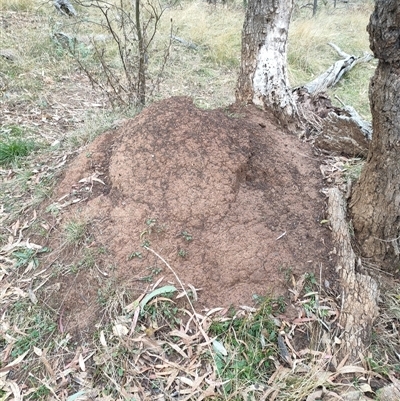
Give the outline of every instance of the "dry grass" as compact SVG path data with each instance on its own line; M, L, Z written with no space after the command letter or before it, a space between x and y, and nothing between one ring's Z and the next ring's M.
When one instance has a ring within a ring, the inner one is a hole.
M184 5L181 9L171 10L168 16L172 18L176 31L176 35L186 39L199 46L199 50L205 59L218 65L222 65L226 67L238 67L240 59L241 31L243 23L244 13L242 9L238 8L211 7L203 2L191 2Z
M17 11L21 12L32 11L36 8L37 4L38 3L34 0L4 0L1 2L0 9L2 11Z
M241 31L244 12L239 6L223 7L212 7L203 2L188 2L167 10L153 48L163 48L167 42L170 32L170 19L172 18L174 34L198 46L196 50L190 49L177 42L173 42L169 62L163 76L163 80L154 99L171 95L188 95L194 97L197 104L210 108L226 105L234 101L234 91L239 64ZM35 17L24 20L23 14L10 18L20 18L25 28L4 34L2 47L14 49L19 56L18 62L12 65L0 57L0 71L8 70L2 77L9 89L8 96L12 98L25 99L41 104L46 102L45 94L50 80L57 81L74 75L75 66L65 48L51 35L61 31L79 39L80 51L89 57L91 52L90 37L104 33L97 24L76 24L57 13L51 4L36 0L26 1ZM291 26L288 57L290 81L294 87L311 80L338 59L338 55L326 43L333 42L347 52L359 55L369 50L368 38L365 28L372 8L366 4L362 9L350 12L345 9L321 11L316 18L295 18ZM374 70L374 64L358 65L333 92L346 103L352 105L364 116L369 117L368 96L368 81ZM77 7L78 12L88 19L97 17L92 9ZM161 53L157 52L150 59L150 72L160 61ZM8 7L26 3L22 0L8 0ZM117 54L111 42L107 41L110 57ZM111 62L118 66L118 59ZM44 27L38 31L37 26Z
M341 48L346 53L361 56L366 52L370 52L368 35L366 29L373 6L369 1L361 8L356 10L350 9L343 9L322 11L314 18L295 18L291 26L289 34L289 52L288 56L290 81L293 86L298 86L310 81L323 72L341 57L327 44L332 42ZM344 103L353 106L365 119L370 119L368 92L369 81L375 69L375 61L367 64L360 64L354 69L334 88L328 91L335 103L334 96L338 96Z

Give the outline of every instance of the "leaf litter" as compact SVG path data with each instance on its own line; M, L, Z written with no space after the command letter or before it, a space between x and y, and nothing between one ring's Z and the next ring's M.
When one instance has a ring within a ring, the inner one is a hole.
M162 279L131 303L123 308L125 314L116 318L109 328L102 329L97 340L91 348L78 347L73 355L69 346L62 347L65 357L48 356L47 350L36 346L11 361L10 354L15 343L14 337L7 334L11 328L7 325L3 314L1 331L8 346L2 354L4 367L0 370L1 385L6 394L4 400L12 398L16 400L35 391L35 386L27 391L26 385L10 378L10 372L20 370L24 364L43 366L42 378L36 380L38 384L45 387L54 400L105 400L108 396L104 392L104 386L111 386L118 400L138 399L149 400L197 400L224 397L224 387L230 380L224 380L217 368L214 359L218 354L226 357L233 351L226 347L222 339L212 338L208 334L211 325L217 321L226 322L245 317L251 319L258 308L247 307L239 308L233 316L229 316L227 308L214 308L198 313L189 297L198 291L191 285L185 288L181 282L180 294L172 285L157 286L162 285ZM273 358L275 368L271 376L262 383L243 384L230 395L259 400L294 400L304 397L311 401L325 395L339 399L342 386L339 379L342 375L355 374L366 379L359 388L361 392L371 393L367 378L377 376L366 366L346 366L346 360L335 361L335 349L340 345L334 329L338 314L337 300L318 291L304 292L305 278L297 281L293 278L292 301L297 314L290 317L283 315L273 316L280 332L277 339L279 359ZM161 303L169 303L174 299L164 298L164 294L174 294L177 301L183 297L189 300L189 308L181 308L181 313L186 318L181 320L178 327L162 328L161 335L140 317L140 311L153 302L156 308ZM4 286L0 296L1 306L29 296L27 292L21 289L31 284L23 278L18 287ZM299 349L294 343L300 331L310 336L317 330L321 343L314 349L307 348ZM93 369L103 371L101 387L94 379ZM287 383L294 380L300 383L294 395ZM2 255L9 255L13 249L7 244L1 250ZM26 242L22 233L14 241Z

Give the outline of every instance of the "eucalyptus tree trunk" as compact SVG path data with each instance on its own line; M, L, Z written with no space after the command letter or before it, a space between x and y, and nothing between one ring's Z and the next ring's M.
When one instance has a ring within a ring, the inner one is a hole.
M400 243L399 239L400 231L400 53L399 49L400 37L400 0L376 0L375 8L367 29L370 36L370 46L375 56L379 61L375 74L370 84L370 99L373 122L373 136L368 155L366 164L362 171L360 179L354 190L350 206L356 237L359 243L362 255L381 263L388 269L399 269Z
M287 47L288 31L293 4L293 0L249 0L242 33L241 67L236 92L236 101L252 103L272 111L285 125L291 123L297 115L297 109L289 86L287 74Z

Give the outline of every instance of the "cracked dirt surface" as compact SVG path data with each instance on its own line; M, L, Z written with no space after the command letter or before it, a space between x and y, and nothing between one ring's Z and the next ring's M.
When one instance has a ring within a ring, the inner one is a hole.
M253 107L206 111L196 108L189 98L170 98L154 104L116 130L104 133L80 153L67 168L51 202L63 198L62 202L78 202L63 209L59 222L61 226L73 218L88 221L88 240L82 248L103 250L96 254L96 265L90 268L78 268L77 272L63 277L57 306L63 309L66 324L75 328L86 328L99 310L98 293L104 291L110 278L126 294L142 293L146 282L164 277L163 283L176 282L175 277L160 259L142 246L149 246L166 260L185 284L191 284L199 289L199 304L208 307L251 304L253 295L286 295L288 273L298 277L307 272L327 280L334 280L333 263L330 259L331 246L329 230L319 224L324 217L325 200L321 193L322 181L318 162L310 146L271 123L265 113ZM84 249L78 252L65 252L63 262L77 265L86 253ZM78 182L87 177L96 178L82 183Z

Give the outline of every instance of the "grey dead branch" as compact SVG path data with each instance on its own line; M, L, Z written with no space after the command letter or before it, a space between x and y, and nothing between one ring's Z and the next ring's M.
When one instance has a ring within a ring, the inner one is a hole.
M370 54L366 54L362 57L358 57L354 55L350 55L341 50L339 47L332 43L328 43L343 59L337 61L323 73L316 78L312 81L304 86L308 93L313 94L321 92L325 92L328 88L332 87L338 83L340 79L356 65L362 62L366 62L370 61L374 57Z
M391 401L398 401L400 398L400 385L395 383L389 385L384 387L377 392L380 400Z
M66 49L71 50L71 47L79 43L82 43L90 47L93 43L101 42L105 42L111 39L110 35L99 34L95 35L73 35L60 31L53 33L53 39Z
M0 49L0 57L1 57L10 62L14 62L12 63L18 62L18 61L20 58L20 56L17 50L15 49Z
M197 50L199 46L196 44L190 41L188 41L180 37L173 35L171 35L171 39L177 42L190 49Z
M363 119L353 107L343 104L343 108L331 107L327 114L321 117L316 110L312 111L310 117L310 112L303 107L303 111L307 120L311 120L311 123L319 133L315 141L316 146L330 152L334 152L352 157L359 156L366 157L372 136L372 129L371 124ZM370 61L373 57L370 53L360 57L346 53L333 43L328 44L343 58L336 62L320 75L312 81L300 88L296 89L298 98L302 97L302 102L307 103L318 103L320 99L319 96L329 88L337 84L342 77L359 63ZM307 98L311 96L311 100Z

